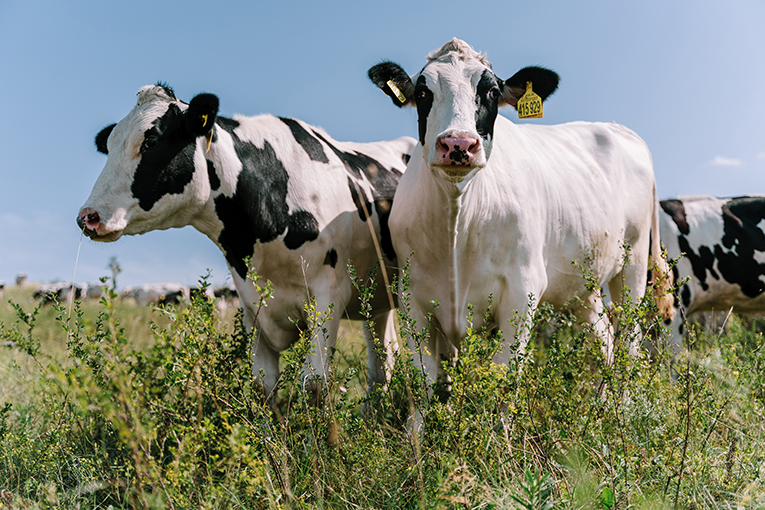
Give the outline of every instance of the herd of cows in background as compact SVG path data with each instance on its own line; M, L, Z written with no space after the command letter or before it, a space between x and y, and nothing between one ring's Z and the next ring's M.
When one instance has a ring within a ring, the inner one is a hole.
M624 285L635 299L651 288L672 335L672 348L678 353L682 345L682 316L704 310L765 311L765 197L686 197L658 202L650 152L638 135L618 124L576 122L554 126L513 123L497 114L500 106L516 107L532 90L543 102L558 86L558 74L540 67L525 67L505 81L493 73L490 62L464 42L455 38L428 56L426 65L411 77L396 63L384 62L369 69L369 78L399 106L417 109L419 140L405 137L385 142L355 143L334 141L324 130L297 120L268 115L221 117L217 96L201 93L185 104L165 83L141 88L136 106L123 120L102 130L96 138L97 149L109 157L77 219L78 226L93 240L111 242L125 235L191 225L215 242L225 257L249 327L257 326L252 368L267 395L277 382L279 353L290 346L310 320L302 306L309 295L330 318L361 318L358 294L347 269L350 259L358 276L370 275L380 289L408 262L407 305L420 328L432 313L428 350L413 359L434 384L441 378L439 361L456 357L472 305L478 310L492 309L484 325L481 311L475 314L472 327L500 331L509 342L516 332L511 323L515 313L531 314L541 300L559 305L579 296L581 317L593 323L604 341L605 355L613 354L613 329L597 314L605 307L600 293L588 287L572 261L586 262L596 283L618 302ZM370 390L387 381L396 335L393 322L394 300L380 290L371 303L375 331L366 331ZM333 320L313 338L316 346L306 361L305 374L321 379L327 370L327 350L335 345L338 320ZM260 276L273 282L274 298L256 317L257 289L247 278L246 257ZM675 282L691 278L672 296L668 266L660 256L659 237L672 259L685 254L671 272ZM494 361L505 363L515 354L507 343ZM373 337L381 339L383 349L373 349ZM630 257L623 257L624 245L630 245Z

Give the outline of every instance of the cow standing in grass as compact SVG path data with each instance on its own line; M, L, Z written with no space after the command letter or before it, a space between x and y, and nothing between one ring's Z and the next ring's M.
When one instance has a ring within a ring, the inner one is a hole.
M105 167L76 219L85 234L96 241L114 241L122 236L191 225L211 239L223 251L245 311L246 326L258 326L252 355L254 372L268 395L277 382L279 353L292 345L310 322L303 305L308 298L316 298L316 309L325 313L331 307L330 319L312 339L315 345L308 357L304 376L326 377L329 350L334 347L340 317L359 318L360 305L346 267L349 259L362 277L381 262L374 244L378 238L384 260L384 271L377 270L377 278L396 262L386 225L395 189L416 141L406 137L387 142L367 143L337 142L320 129L297 120L266 115L218 117L219 98L211 94L199 94L187 104L177 99L169 86L145 86L139 91L137 104L123 120L102 130L95 139L98 150L109 155ZM388 354L395 339L391 302L381 289L371 303L377 336L384 341ZM247 280L246 257L260 276L273 282L274 294L265 307L258 309L259 295L252 281ZM386 370L367 336L370 386L386 382Z
M589 270L599 288L607 285L613 298L619 300L626 285L634 299L644 296L651 244L660 276L667 270L659 255L658 208L651 156L643 140L627 128L616 124L578 122L553 126L517 125L497 114L499 106L515 106L529 84L543 100L555 91L559 82L556 72L537 67L526 67L505 82L495 75L487 59L461 40L454 39L428 56L426 66L411 78L397 63L385 62L370 68L369 77L400 106L417 107L420 140L400 184L389 222L394 248L400 257L410 257L411 315L421 326L432 311L433 317L427 352L413 358L433 383L437 380L441 360L454 357L467 330L470 303L475 306L474 327L502 330L505 345L494 361L506 365L514 354L509 346L516 332L511 323L515 313L530 314L541 300L561 306L575 296L581 298L580 316L601 329L608 358L614 349L610 326L597 316L604 306L600 294L588 291L581 273L571 262L591 260ZM490 295L493 299L489 323L484 325L481 311L488 309ZM624 245L631 246L630 258L625 264Z
M681 351L684 330L683 319L696 312L709 311L727 312L732 306L734 311L746 314L762 314L765 310L765 196L748 196L732 198L719 198L711 196L685 196L661 201L661 238L670 258L681 257L673 269L675 281L686 281L679 289L675 299L675 318L665 322L670 328L670 347L674 355Z

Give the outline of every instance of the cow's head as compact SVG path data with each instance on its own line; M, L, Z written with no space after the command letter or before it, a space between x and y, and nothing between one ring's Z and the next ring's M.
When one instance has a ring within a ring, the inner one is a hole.
M97 180L89 197L78 214L77 223L86 235L97 241L113 241L122 236L187 225L200 210L209 196L210 187L205 154L206 138L211 137L219 104L217 96L209 94L196 95L188 105L178 100L171 89L164 85L144 86L139 92L137 104L129 114L117 124L103 129L95 138L97 150L108 155L107 163Z
M371 80L393 99L396 106L416 106L418 114L419 138L425 163L436 172L443 172L448 179L454 181L462 180L474 170L485 166L491 153L495 120L499 107L509 105L516 107L517 102L525 92L527 82L533 82L533 91L544 100L557 89L559 78L555 72L538 67L526 67L504 82L494 74L486 57L476 52L465 42L455 38L427 57L428 62L421 71L410 78L400 66L391 62L384 62L371 68L368 73Z

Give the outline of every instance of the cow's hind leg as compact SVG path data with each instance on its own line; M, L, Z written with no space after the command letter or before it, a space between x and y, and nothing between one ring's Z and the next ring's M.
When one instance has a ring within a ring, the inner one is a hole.
M367 349L368 384L367 391L368 396L387 385L390 380L395 360L394 355L398 348L398 342L396 334L394 317L395 311L391 310L374 317L374 328L370 331L368 323L364 321L364 327Z
M615 310L615 319L619 314L619 308L636 306L638 301L645 295L647 280L647 257L640 257L641 260L636 260L624 266L621 272L609 281L608 288ZM643 340L639 324L634 324L630 331L622 330L618 331L619 336L626 339L626 345L630 356L636 356Z

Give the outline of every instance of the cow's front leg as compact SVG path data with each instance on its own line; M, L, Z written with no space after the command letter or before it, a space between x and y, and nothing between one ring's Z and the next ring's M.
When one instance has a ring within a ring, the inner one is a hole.
M538 288L534 291L523 290L503 293L509 297L496 305L497 309L495 314L497 326L502 336L502 344L500 350L493 356L493 362L498 365L509 366L512 360L523 359L529 341L532 325L533 317L539 303L539 296L543 293Z
M313 404L318 405L321 400L322 388L329 378L331 370L330 363L333 351L335 347L339 326L339 314L333 300L317 296L315 303L315 310L309 313L305 319L308 329L310 345L302 371L302 379L304 387L313 394Z
M265 337L257 330L255 329L251 352L253 368L253 374L257 387L272 405L275 399L273 394L279 374L279 353L273 349Z

